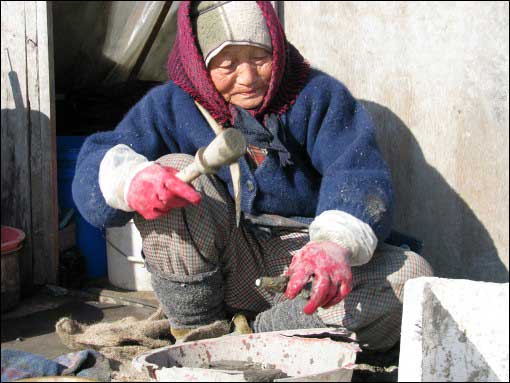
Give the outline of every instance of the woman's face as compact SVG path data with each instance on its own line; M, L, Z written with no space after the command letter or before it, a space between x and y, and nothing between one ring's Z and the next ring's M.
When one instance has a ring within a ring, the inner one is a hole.
M224 99L228 102L246 109L252 109L257 107L262 103L265 94L269 86L272 70L272 54L261 48L252 46L231 45L226 47L218 54L213 58L209 64L209 71L214 85Z

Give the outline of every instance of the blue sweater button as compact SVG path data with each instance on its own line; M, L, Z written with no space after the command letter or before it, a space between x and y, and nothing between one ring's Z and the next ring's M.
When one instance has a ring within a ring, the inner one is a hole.
M255 188L255 187L252 181L248 180L246 183L248 189L251 193Z

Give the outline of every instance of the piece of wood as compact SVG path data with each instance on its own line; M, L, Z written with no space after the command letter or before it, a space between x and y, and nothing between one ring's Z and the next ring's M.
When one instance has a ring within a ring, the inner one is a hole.
M42 210L43 208L41 199L47 196L43 195L42 185L43 181L42 172L42 168L44 164L41 143L41 119L39 115L40 106L39 87L39 55L37 15L37 4L33 1L24 2L25 16L25 42L26 60L27 94L26 105L28 113L29 155L30 187L31 209L31 225L30 232L33 244L32 251L32 263L33 281L35 285L36 274L39 274L37 260L43 257L45 249L43 234Z
M236 225L238 228L240 224L241 210L241 173L239 161L233 163L229 166L231 175L234 194L234 198L236 215ZM222 133L224 129L220 124L219 125L210 114L202 105L195 101L197 107L210 126L217 136Z
M57 279L58 261L58 219L56 161L56 134L54 120L55 113L53 79L53 64L51 8L48 2L2 2L2 182L2 225L8 225L20 228L25 232L24 253L20 260L20 271L23 291L29 290L33 284L55 283Z
M34 1L27 3L26 9L36 11L26 16L34 15L37 34L34 47L37 51L37 61L35 67L27 66L27 73L36 73L37 79L29 82L29 95L32 88L34 96L29 98L31 106L37 98L37 108L32 107L31 119L32 125L32 153L37 153L31 157L32 168L31 173L32 180L37 180L32 189L32 228L34 239L33 268L34 272L34 283L38 285L58 282L58 221L56 136L54 82L54 59L52 29L52 17L51 2ZM30 46L34 44L27 40L27 53ZM42 164L37 168L33 168L36 161ZM27 18L27 27L34 24ZM35 142L38 147L38 154L35 149Z
M281 293L285 291L290 277L283 275L280 276L272 277L261 277L255 281L256 286L264 289L271 292L276 293Z
M20 258L20 276L22 292L29 290L32 284L32 251L31 214L30 131L29 114L26 101L27 97L26 51L25 44L25 13L24 2L14 1L1 1L1 33L2 37L1 88L1 142L1 224L15 227L24 231L27 237L23 243L23 254Z
M274 277L261 277L256 280L255 283L256 286L264 289L272 294L285 292L286 290L289 279L289 277L285 275L282 275ZM299 293L298 295L305 299L309 299L311 295L312 281L308 281Z

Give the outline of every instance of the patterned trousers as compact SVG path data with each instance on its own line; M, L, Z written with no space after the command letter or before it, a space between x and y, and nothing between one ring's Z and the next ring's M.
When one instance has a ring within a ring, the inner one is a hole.
M276 276L282 274L291 261L294 254L309 241L308 233L285 231L269 238L263 238L254 234L242 220L239 228L235 222L235 209L233 201L221 180L213 176L201 176L191 183L202 194L202 200L198 206L192 206L182 209L175 209L161 218L149 221L137 214L134 220L143 240L143 249L149 269L161 275L195 275L209 272L220 267L223 274L223 301L232 312L238 311L259 313L286 299L282 294L276 297L255 286L255 280L262 276ZM317 314L327 326L340 327L355 335L361 346L370 349L389 349L399 340L402 314L403 288L406 281L413 278L432 275L432 268L423 258L411 251L385 244L380 244L370 262L364 265L352 268L353 278L353 290L341 303L327 309L318 308ZM191 163L193 157L182 154L171 154L158 159L158 163L180 169Z

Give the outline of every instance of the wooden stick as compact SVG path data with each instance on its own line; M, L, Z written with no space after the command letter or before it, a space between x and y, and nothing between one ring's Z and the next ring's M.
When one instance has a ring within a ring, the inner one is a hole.
M268 291L277 293L280 292L284 292L286 289L288 281L289 281L289 277L282 275L283 276L271 277L261 277L255 281L256 286L264 289Z
M261 277L255 281L256 286L264 289L269 292L274 293L282 293L286 290L289 279L289 277L284 275L273 277ZM298 295L306 299L310 298L312 283L310 280L303 288Z
M236 225L238 228L240 224L241 210L241 181L240 166L239 162L235 162L230 165L230 169L233 187L236 215ZM196 101L195 102L197 107L212 129L215 133L217 135L221 134L224 130L224 129L210 114L205 108Z

